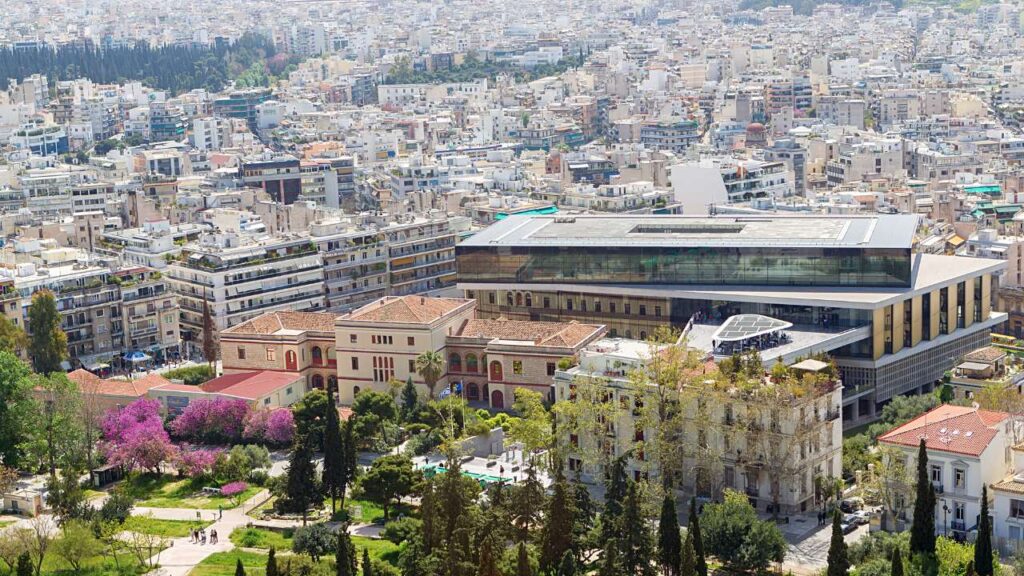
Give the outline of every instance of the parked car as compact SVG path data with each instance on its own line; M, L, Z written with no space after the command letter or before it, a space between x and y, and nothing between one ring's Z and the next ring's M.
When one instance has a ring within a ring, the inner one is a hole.
M840 510L844 513L851 513L861 509L863 506L863 499L856 497L845 499L840 502Z
M861 525L868 524L870 521L871 513L866 510L860 510L851 514L855 518L855 522L857 525Z

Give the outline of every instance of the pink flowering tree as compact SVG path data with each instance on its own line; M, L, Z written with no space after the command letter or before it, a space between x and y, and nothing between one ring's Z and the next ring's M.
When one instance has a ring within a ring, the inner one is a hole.
M171 431L177 437L195 442L212 443L233 443L239 441L242 437L245 421L250 412L249 404L243 400L223 398L202 398L191 402L171 424Z
M248 489L248 483L241 481L236 481L227 484L221 487L220 491L222 495L230 498L234 501L236 505L240 503L239 499L244 492Z
M160 465L164 462L173 460L177 454L177 449L171 442L167 432L164 428L158 401L142 398L122 408L109 410L104 417L101 425L103 436L102 449L109 463L124 467L130 471L142 469L158 472Z
M223 450L219 449L205 449L199 448L193 449L188 446L182 446L176 462L180 473L192 477L202 477L211 474L218 457L222 454Z
M294 436L295 426L291 410L283 408L271 410L260 410L251 412L245 423L243 438L249 442L262 443L278 446L290 445Z

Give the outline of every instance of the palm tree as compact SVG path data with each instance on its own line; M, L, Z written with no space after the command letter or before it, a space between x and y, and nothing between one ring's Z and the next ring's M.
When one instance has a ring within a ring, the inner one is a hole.
M422 353L416 358L415 365L418 374L422 377L429 388L432 397L435 396L435 387L437 382L441 377L444 371L444 360L442 356L439 352L429 350Z

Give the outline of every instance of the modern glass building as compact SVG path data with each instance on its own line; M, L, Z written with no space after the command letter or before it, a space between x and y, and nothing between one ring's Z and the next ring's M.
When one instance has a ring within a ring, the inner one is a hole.
M768 214L748 217L632 216L510 216L456 246L459 288L478 301L478 311L485 316L540 320L570 320L606 324L611 335L643 339L663 324L687 330L692 346L714 350L713 329L735 314L760 314L794 324L791 343L762 353L767 363L827 351L836 358L844 374L844 413L850 426L868 420L894 395L927 391L961 355L987 342L991 327L1005 320L1005 315L991 311L992 275L1005 265L1000 261L919 254L913 251L916 215L876 215L859 217L781 216Z

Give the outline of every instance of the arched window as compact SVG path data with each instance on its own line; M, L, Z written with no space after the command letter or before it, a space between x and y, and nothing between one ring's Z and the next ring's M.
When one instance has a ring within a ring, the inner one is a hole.
M354 386L353 389L353 397L357 396L360 392L361 391L359 386Z
M312 384L313 388L318 389L323 389L324 385L324 380L322 375L316 374L312 376Z
M337 377L333 375L327 377L327 384L328 390L332 395L337 393L338 389L337 382Z
M513 297L513 293L509 291L510 292L506 292L506 297L507 305L511 306L514 305Z
M647 332L645 331L641 331L640 334L640 339L642 340L646 340L647 338Z
M477 357L474 353L470 353L466 355L466 372L473 373L478 373L478 362Z
M503 395L502 391L498 390L494 390L491 394L491 404L492 408L496 408L503 409L504 407Z
M449 370L453 372L462 372L462 365L461 356L457 353L454 352L449 355Z
M480 399L480 390L478 384L474 383L468 383L468 400L475 401Z
M526 293L525 298L525 303L527 307L532 307L532 294L530 293Z
M490 379L494 381L503 381L503 369L502 365L499 361L495 360L490 363Z
M291 350L287 351L285 356L286 364L286 369L293 370L297 368L297 356L295 352Z
M323 354L321 348L317 346L313 346L311 350L312 362L315 365L322 365L323 361Z
M523 295L521 292L517 292L515 296L516 306L520 306L520 308L523 304Z

